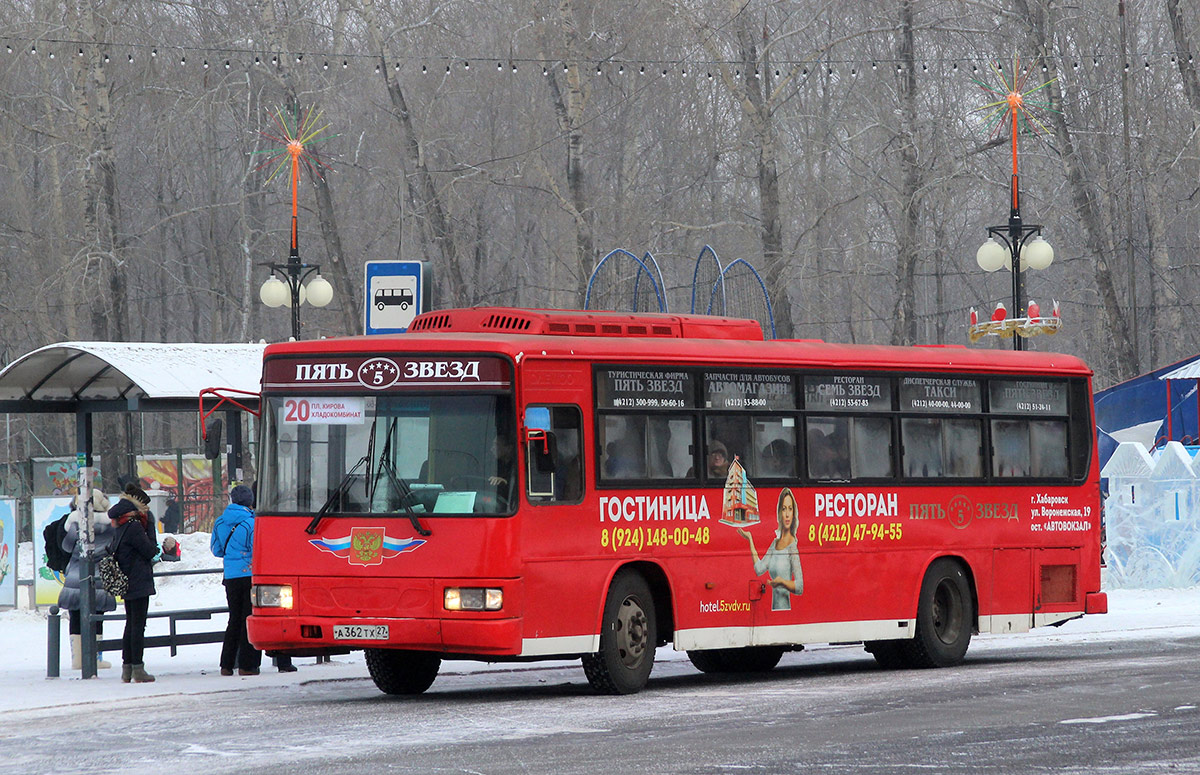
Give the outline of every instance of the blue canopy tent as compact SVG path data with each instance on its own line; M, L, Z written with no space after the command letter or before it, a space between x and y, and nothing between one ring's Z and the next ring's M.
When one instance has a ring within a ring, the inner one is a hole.
M1198 419L1200 412L1200 354L1186 360L1160 368L1096 393L1095 398L1096 419L1101 468L1121 441L1140 441L1150 450L1171 440L1181 441L1185 444L1195 444L1200 438Z

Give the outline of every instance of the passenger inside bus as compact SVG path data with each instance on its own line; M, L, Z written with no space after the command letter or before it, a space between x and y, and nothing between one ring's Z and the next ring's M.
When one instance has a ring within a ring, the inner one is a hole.
M835 472L834 454L828 436L818 428L810 427L807 436L807 448L808 470L810 478L817 479L835 478Z
M723 480L727 477L730 462L729 455L726 446L720 440L712 439L708 445L707 466L709 478Z
M642 465L643 457L633 440L627 435L608 443L605 449L605 458L604 469L606 478L617 479L640 478L644 476Z
M795 476L795 452L792 444L783 439L774 439L765 446L760 456L761 464L761 475L767 477L784 477Z

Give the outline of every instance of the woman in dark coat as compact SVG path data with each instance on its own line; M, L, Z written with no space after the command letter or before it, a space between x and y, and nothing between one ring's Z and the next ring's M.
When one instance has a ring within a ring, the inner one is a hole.
M70 555L63 586L58 599L58 607L69 612L69 629L73 671L81 669L81 620L83 549L82 533L84 513L77 494L72 501L73 509L65 524L65 533L61 548ZM111 504L106 496L95 488L92 492L91 505L93 514L94 556L100 558L107 554L113 531L110 521L104 516ZM98 584L94 584L94 613L104 613L114 611L116 607L115 599ZM112 666L98 654L97 667L103 669ZM102 635L102 621L95 621L95 631L98 638Z
M143 660L145 630L150 596L156 593L151 564L158 551L154 522L149 510L149 496L136 485L127 485L124 495L107 513L116 530L110 544L112 554L128 579L129 588L124 600L126 618L122 646L122 682L151 682L156 679L145 671Z

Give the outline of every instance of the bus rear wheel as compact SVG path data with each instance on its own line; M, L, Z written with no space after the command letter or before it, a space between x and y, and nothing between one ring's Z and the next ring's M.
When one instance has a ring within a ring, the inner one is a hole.
M785 651L782 647L761 646L753 647L701 650L692 650L687 652L688 658L697 669L706 673L750 673L771 671L778 663Z
M974 614L969 582L961 563L943 557L931 564L923 580L919 599L915 638L904 643L905 661L910 667L925 668L954 666L962 662L970 642L974 623Z
M368 648L364 650L369 674L379 690L387 694L396 695L414 695L423 693L429 688L437 676L441 661L438 655L429 652Z
M652 670L657 642L657 626L654 602L649 586L640 574L630 571L621 571L614 578L605 601L599 652L582 656L582 662L586 677L595 691L606 694L631 694L640 691L645 685Z

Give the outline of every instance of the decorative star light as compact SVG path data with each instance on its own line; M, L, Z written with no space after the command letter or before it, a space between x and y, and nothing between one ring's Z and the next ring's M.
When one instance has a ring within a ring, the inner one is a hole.
M266 159L255 169L260 170L271 165L275 165L266 182L270 182L290 162L294 187L301 162L313 173L322 178L321 169L330 169L320 159L307 151L305 146L333 138L338 135L322 135L331 125L317 126L324 113L308 107L302 114L299 106L295 106L290 117L282 108L277 108L273 115L278 132L261 132L262 136L278 144L274 147L252 152L266 155Z
M1034 113L1033 109L1057 112L1048 101L1036 101L1029 98L1058 79L1053 78L1035 87L1025 89L1028 73L1021 74L1019 58L1014 54L1011 81L1005 74L997 62L988 62L999 86L994 86L977 79L972 79L985 93L998 98L976 109L976 112L989 111L983 119L993 137L999 137L1007 122L1012 125L1014 165L1016 154L1016 135L1020 131L1036 134L1049 131Z

